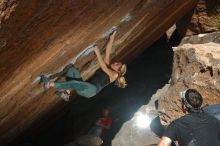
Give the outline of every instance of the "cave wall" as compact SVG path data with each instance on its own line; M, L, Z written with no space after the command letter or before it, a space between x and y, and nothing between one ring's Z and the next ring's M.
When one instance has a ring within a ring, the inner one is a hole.
M62 69L67 64L72 61L81 52L91 45L97 43L102 48L106 41L108 35L114 27L118 28L117 36L114 45L114 52L112 58L128 62L147 47L163 35L166 30L189 11L195 7L197 0L162 0L154 1L132 0L134 1L124 0L68 0L64 1L52 0L4 0L0 2L0 85L0 144L7 143L22 133L29 127L34 124L39 126L40 122L46 119L47 113L54 112L66 105L58 98L54 96L54 90L50 90L46 93L37 83L37 78L40 73L50 74ZM84 79L89 78L99 66L94 54L90 53L89 55L85 56L76 62L76 66L82 71L82 75Z

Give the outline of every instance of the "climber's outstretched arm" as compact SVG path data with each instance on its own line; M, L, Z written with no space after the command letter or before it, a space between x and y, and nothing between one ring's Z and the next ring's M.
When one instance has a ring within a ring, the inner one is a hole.
M108 68L106 64L101 55L101 54L99 49L96 45L94 50L96 55L98 59L99 65L100 63L101 68L110 78L114 78L116 74L117 76L117 73L116 73L112 70Z
M112 48L115 36L116 32L116 29L110 36L109 40L106 47L106 49L105 62L108 66L110 63L110 57L112 52Z

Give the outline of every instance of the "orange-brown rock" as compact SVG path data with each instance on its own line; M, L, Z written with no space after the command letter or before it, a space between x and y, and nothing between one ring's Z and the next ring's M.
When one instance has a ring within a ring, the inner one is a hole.
M192 17L191 21L188 26L188 31L187 29L186 35L193 35L202 33L206 33L216 31L216 20L215 18L218 13L219 16L219 10L218 10L220 6L220 1L218 0L200 0L195 10L193 15L191 15ZM187 18L184 19L187 20ZM181 28L181 23L180 26Z
M112 57L118 59L125 61L129 61L163 35L164 32L180 18L196 6L197 0L160 0L156 1L128 0L68 0L64 1L50 0L4 0L0 2L0 85L0 145L9 142L19 135L32 125L39 125L43 118L46 118L47 113L51 112L55 112L54 109L60 109L64 104L60 99L54 96L54 91L43 92L40 86L36 84L36 79L39 74L44 73L53 73L61 69L70 62L81 52L91 45L96 43L101 47L106 41L107 36L113 27L117 27L118 31L114 47L115 51ZM83 73L83 78L86 79L91 76L98 66L93 52L77 61L76 64Z
M202 95L204 99L203 105L208 104L212 104L220 102L220 76L219 72L220 66L219 67L220 59L220 45L216 43L212 43L198 44L198 42L203 42L200 40L204 40L209 37L200 35L201 38L194 38L194 44L184 44L174 49L174 54L173 69L172 76L169 89L167 91L159 101L160 109L166 115L162 115L161 118L163 124L168 124L175 119L183 115L181 107L181 102L179 94L180 92L189 88L195 89L199 91ZM195 43L197 39L197 44Z

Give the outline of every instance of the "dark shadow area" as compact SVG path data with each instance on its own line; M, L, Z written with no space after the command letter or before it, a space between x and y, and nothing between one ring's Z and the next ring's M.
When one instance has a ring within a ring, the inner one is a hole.
M167 42L166 36L164 36L153 45L145 50L144 52L128 65L128 71L125 77L127 78L128 86L124 89L120 89L113 85L107 87L97 96L93 98L89 99L81 98L76 101L70 102L68 106L64 111L60 113L59 117L51 123L38 135L34 137L25 140L26 144L25 146L61 146L65 143L67 143L74 140L78 137L87 133L99 116L101 111L104 107L109 106L112 108L112 116L113 122L111 128L107 132L103 134L102 138L104 142L103 146L110 146L112 140L117 133L120 129L124 122L130 119L137 110L144 104L148 103L151 97L156 91L164 86L169 80L171 75L172 61L172 51L170 46ZM158 118L154 120L158 122ZM155 125L154 128L158 128Z
M184 37L180 35L177 29L172 33L172 34L169 40L169 44L172 46L178 46L181 42L183 38Z
M158 137L162 137L163 133L165 129L165 127L161 124L159 116L155 117L151 122L150 127L151 129Z
M220 5L220 1L218 0L210 0L212 1L208 0L205 0L206 4L207 10L208 15L210 16L214 14L218 14L219 12Z

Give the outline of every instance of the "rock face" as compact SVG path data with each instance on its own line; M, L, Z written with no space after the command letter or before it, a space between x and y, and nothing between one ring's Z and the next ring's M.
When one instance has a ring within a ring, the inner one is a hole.
M64 1L46 0L2 0L0 4L0 90L0 145L7 143L25 131L29 127L35 125L39 126L41 122L53 117L52 113L64 106L63 102L58 98L54 96L54 91L43 92L39 85L36 84L37 78L39 74L44 73L49 74L60 70L67 64L73 61L76 56L88 49L88 47L95 43L102 47L106 42L107 37L113 28L117 28L118 32L114 46L115 50L112 57L124 61L129 61L163 35L165 31L184 15L196 6L197 0L161 0L155 1L151 0L147 1L137 0L122 0L118 1L114 0L68 0ZM76 65L80 70L84 79L89 78L98 67L97 60L92 52L77 61Z
M183 38L180 44L180 46L184 44L202 44L212 42L216 43L220 43L220 33L218 32L214 32L212 33L204 34L196 35L188 37Z
M215 19L214 17L219 13L218 10L218 9L220 5L220 1L218 0L200 0L195 10L190 23L188 27L187 34L188 35L193 35L203 33L211 32L216 30L215 23Z
M220 102L220 69L219 71L220 63L220 44L214 43L206 43L206 41L200 41L205 39L203 38L210 38L205 35L200 35L200 37L196 37L190 39L194 44L184 44L174 49L174 56L172 77L171 79L170 86L166 93L160 98L159 103L160 111L166 114L160 117L164 125L169 124L173 120L183 115L181 108L181 100L180 102L179 92L184 90L188 88L192 88L198 90L202 95L204 99L204 104L212 104ZM199 42L200 43L204 42L206 44L195 44ZM215 37L212 39L215 40Z
M219 30L219 23L220 9L219 11L220 5L220 1L218 0L199 0L199 1L195 9L191 11L190 11L183 17L177 21L176 25L170 28L170 31L167 32L169 37L170 36L171 36L170 32L171 34L176 29L175 33L179 33L177 34L181 37L196 35L203 33L208 33L213 32L217 30Z

